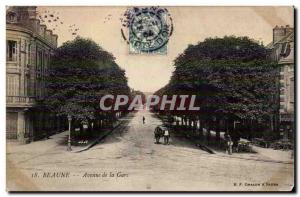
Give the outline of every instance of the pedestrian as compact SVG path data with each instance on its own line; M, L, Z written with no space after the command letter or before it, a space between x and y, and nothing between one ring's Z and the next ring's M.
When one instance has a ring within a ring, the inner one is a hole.
M143 115L143 125L145 122L145 117Z
M230 156L232 153L232 149L233 143L230 136L228 136L227 144L227 148L226 153L227 151Z
M169 136L170 138L169 132L166 128L164 131L164 144L167 145L165 144L169 145Z
M159 142L161 135L161 129L158 127L156 127L154 132L154 136L156 140L156 144L159 144Z

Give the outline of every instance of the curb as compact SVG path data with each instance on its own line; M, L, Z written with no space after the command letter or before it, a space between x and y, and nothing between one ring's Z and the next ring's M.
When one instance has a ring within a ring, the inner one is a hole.
M294 161L284 161L276 160L268 159L264 159L248 158L240 157L232 155L231 156L229 155L223 155L219 154L216 156L225 158L231 158L244 160L255 161L264 162L275 163L290 164L294 164Z
M106 137L110 134L117 128L121 125L122 121L118 121L120 122L113 128L109 131L100 136L92 142L92 143L81 149L76 151L72 151L72 153L78 153L88 150L97 144Z
M217 153L208 147L202 144L196 143L196 146L205 151L211 154L215 154Z
M216 154L216 152L212 149L205 145L204 145L198 141L197 141L190 137L186 136L187 139L194 143L195 143L196 146L200 148L200 149L205 151L211 154Z
M201 149L202 150L207 152L211 154L216 154L216 152L212 149L208 147L207 146L202 144L202 143L196 141L190 137L184 134L184 137L190 141L195 144L195 146ZM172 132L176 133L177 132L173 130Z

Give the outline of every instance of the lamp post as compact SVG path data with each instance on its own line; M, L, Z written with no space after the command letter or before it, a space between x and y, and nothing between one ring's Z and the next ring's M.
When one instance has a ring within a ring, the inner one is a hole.
M69 115L68 115L67 119L68 117L69 129L68 144L68 146L67 151L72 151L71 144L71 125L72 117L73 116Z

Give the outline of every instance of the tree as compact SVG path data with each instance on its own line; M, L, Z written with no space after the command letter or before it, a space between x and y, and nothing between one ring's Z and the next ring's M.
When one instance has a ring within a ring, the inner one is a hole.
M123 94L128 95L130 92L125 75L125 71L123 70L116 64L112 55L101 48L98 44L91 40L78 37L75 39L62 44L56 51L52 59L48 77L47 78L47 87L48 95L41 104L49 110L54 112L59 116L65 117L70 114L76 123L80 125L83 121L88 124L104 117L113 117L113 112L102 112L99 108L99 102L102 96L108 94Z
M189 45L187 49L175 59L175 70L168 85L164 89L163 94L197 94L197 102L200 107L200 111L196 114L186 111L184 115L191 119L198 115L198 119L203 120L207 127L217 127L222 123L225 130L233 130L234 121L241 121L245 124L253 126L256 123L265 121L270 122L277 115L279 107L277 101L278 89L277 85L278 75L278 65L266 59L268 52L264 47L246 37L210 38L195 45Z

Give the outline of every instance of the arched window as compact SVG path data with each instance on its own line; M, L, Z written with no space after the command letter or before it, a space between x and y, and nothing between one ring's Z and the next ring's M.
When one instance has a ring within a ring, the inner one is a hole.
M17 22L17 14L14 12L8 12L6 17L7 21L8 22L12 23Z

